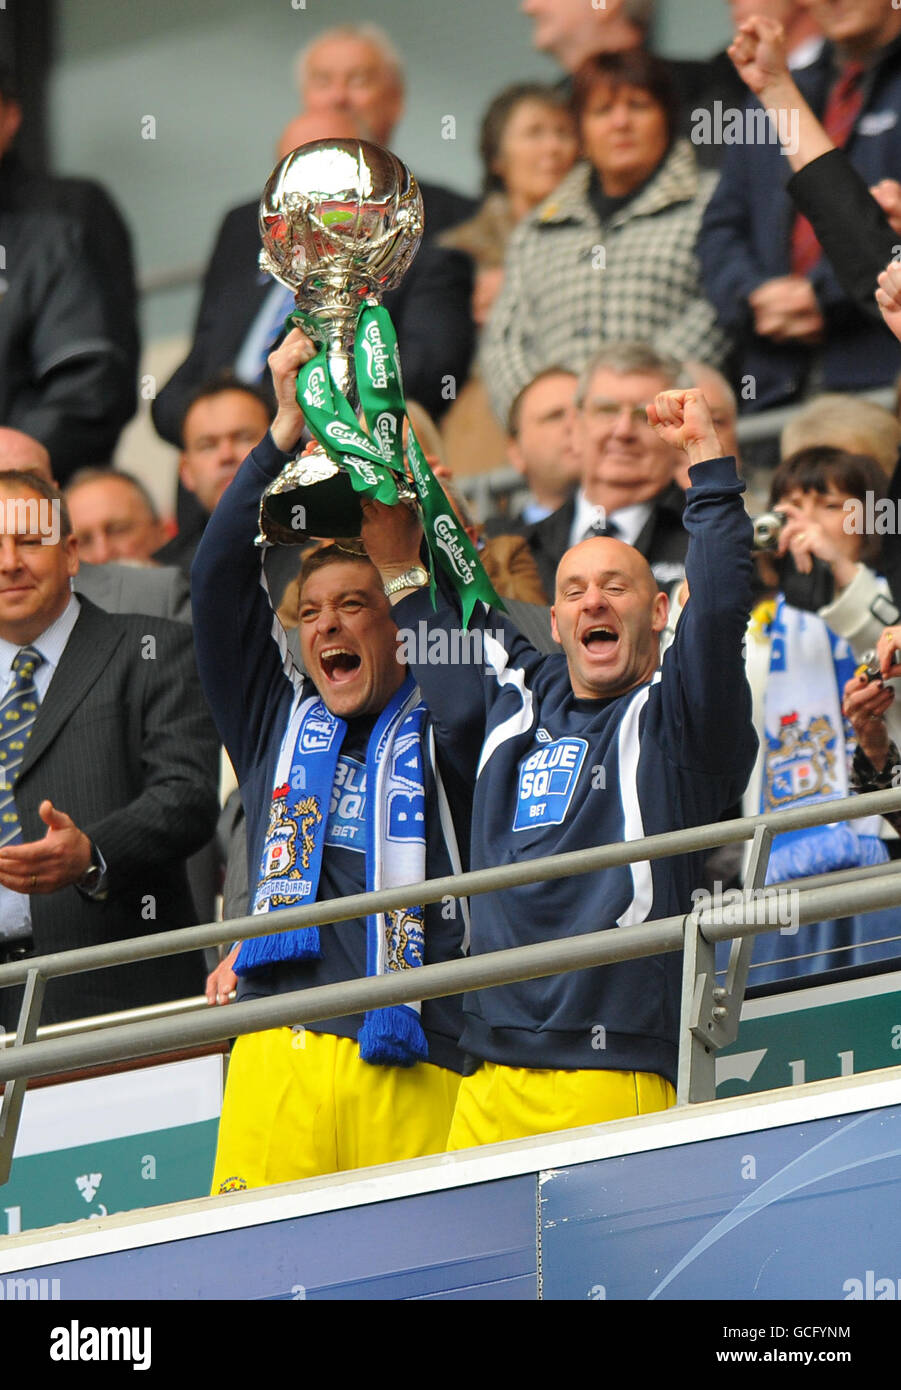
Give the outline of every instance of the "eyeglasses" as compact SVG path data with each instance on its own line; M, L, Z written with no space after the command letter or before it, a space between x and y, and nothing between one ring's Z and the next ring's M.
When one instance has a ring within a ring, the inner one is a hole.
M632 405L610 399L596 398L586 402L585 409L587 414L613 422L625 411L628 412L630 423L634 428L643 425L648 426L647 411L647 404Z

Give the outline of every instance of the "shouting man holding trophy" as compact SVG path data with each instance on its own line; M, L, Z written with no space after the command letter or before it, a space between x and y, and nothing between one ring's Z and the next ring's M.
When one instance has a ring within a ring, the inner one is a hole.
M260 209L263 265L296 292L295 326L270 359L278 410L270 432L245 460L208 524L192 572L198 663L210 707L238 775L245 807L254 915L459 871L468 845L469 792L473 771L443 762L418 686L401 660L388 595L430 581L422 566L386 587L360 545L361 501L416 505L404 471L404 404L394 333L378 298L398 281L414 256L422 229L421 198L411 173L389 152L366 142L346 140L303 145L280 162L265 188ZM448 998L240 1037L232 1051L212 1192L229 1191L443 1150L462 1069L460 999ZM459 901L250 938L231 953L242 999L454 959L466 949L467 905ZM410 432L406 451L432 554L467 609L493 595L475 553ZM265 590L261 545L300 543L312 537L334 542L308 555L301 569L299 631L306 676L295 667ZM294 458L305 424L319 444Z

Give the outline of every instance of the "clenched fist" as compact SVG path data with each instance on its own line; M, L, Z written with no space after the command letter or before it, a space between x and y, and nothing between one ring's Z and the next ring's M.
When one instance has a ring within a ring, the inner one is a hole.
M723 450L711 417L710 411L704 395L697 387L681 390L671 390L659 393L647 407L648 421L669 445L685 450L691 464L723 456Z

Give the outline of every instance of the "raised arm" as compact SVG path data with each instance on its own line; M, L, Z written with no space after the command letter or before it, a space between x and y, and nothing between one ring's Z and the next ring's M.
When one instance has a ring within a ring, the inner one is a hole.
M192 598L198 665L207 700L240 779L260 740L268 737L276 705L273 694L277 681L293 668L281 626L271 607L262 566L264 550L255 546L261 493L278 476L300 437L304 421L294 396L297 370L316 350L301 331L295 329L269 358L279 408L268 435L250 452L211 516L198 549L192 570Z
M776 129L789 165L794 172L786 187L799 211L808 218L844 293L871 319L879 315L872 298L878 274L895 253L898 237L882 207L894 206L898 187L887 180L885 189L877 185L875 198L844 152L838 150L801 93L787 65L783 27L772 19L753 17L741 25L728 51L738 73L768 111L776 113ZM821 303L828 303L828 283L814 283Z
M776 113L776 130L791 168L797 171L816 158L834 148L833 142L819 122L797 86L788 66L784 30L777 21L761 16L753 16L741 25L727 51L739 75L768 111Z
M743 646L752 598L751 524L741 500L744 487L733 458L724 456L703 395L697 390L662 392L648 408L648 420L668 443L685 450L691 466L683 523L691 535L685 564L689 595L663 664L660 701L656 702L649 731L679 766L715 773L731 768L748 775L757 744L751 724L751 697L745 674Z

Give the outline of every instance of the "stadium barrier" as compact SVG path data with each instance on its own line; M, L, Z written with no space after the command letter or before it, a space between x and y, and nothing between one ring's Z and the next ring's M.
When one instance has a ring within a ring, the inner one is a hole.
M901 787L737 820L697 826L623 843L525 861L280 911L276 917L257 915L25 959L0 966L0 988L25 984L15 1042L0 1052L0 1082L6 1083L0 1117L0 1183L8 1180L27 1080L227 1040L244 1033L302 1024L358 1012L684 949L677 1096L680 1105L714 1098L716 1051L736 1039L754 935L778 929L769 909L777 883L762 891L772 839L785 831L901 809ZM36 1037L46 980L312 925L323 926L376 912L442 901L747 841L753 842L741 909L708 906L688 914L421 967L414 971L350 981L204 1010L195 1007L55 1036ZM901 905L901 860L857 873L843 872L793 884L797 924ZM716 983L714 951L716 941L733 941L724 985Z

